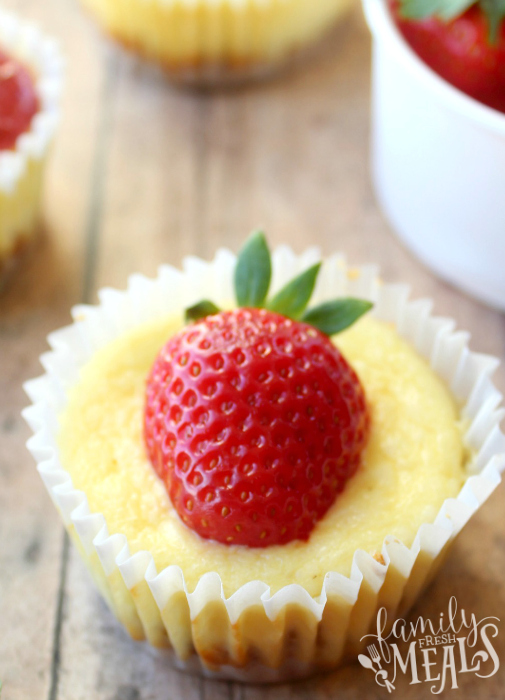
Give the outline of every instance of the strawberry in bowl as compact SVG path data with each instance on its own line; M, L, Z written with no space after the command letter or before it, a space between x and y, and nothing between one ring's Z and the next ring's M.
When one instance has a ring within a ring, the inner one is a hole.
M377 199L393 230L421 261L446 280L490 305L505 310L505 280L502 263L505 258L505 201L502 184L505 180L505 32L503 24L504 3L434 0L400 0L392 5L386 0L364 0L365 14L373 36L371 168Z
M452 85L471 97L495 109L505 112L505 3L482 0L392 0L389 5L396 24L409 45L426 64Z

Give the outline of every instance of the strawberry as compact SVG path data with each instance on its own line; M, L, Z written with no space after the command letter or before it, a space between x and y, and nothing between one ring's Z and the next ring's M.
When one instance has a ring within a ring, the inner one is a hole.
M503 20L505 13L505 0L389 0L390 5L396 24L411 47L427 65L456 88L484 104L505 113L505 24Z
M372 306L367 302L345 298L305 311L320 267L315 265L286 286L274 299L265 304L270 280L270 257L263 234L254 234L238 258L235 283L239 308L222 312L208 300L191 308L187 315L195 321L167 341L155 361L147 381L144 433L147 452L154 468L164 482L175 509L183 521L203 538L252 547L264 547L297 539L306 540L358 467L370 423L364 392L354 371L327 336L349 325Z
M38 100L32 77L26 68L0 51L0 151L14 149L19 136L29 130L32 119L39 107Z

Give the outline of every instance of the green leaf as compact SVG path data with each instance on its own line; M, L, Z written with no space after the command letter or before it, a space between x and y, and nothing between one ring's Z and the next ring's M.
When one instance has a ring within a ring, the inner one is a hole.
M312 325L328 336L341 332L351 325L365 313L372 308L373 304L369 301L352 298L343 298L332 301L326 302L304 313L301 319L304 322Z
M185 318L186 322L198 320L207 316L216 314L220 312L220 309L211 301L207 300L203 300L198 303L190 308L186 309L185 314Z
M304 311L312 294L321 265L319 262L303 272L288 283L281 289L267 305L268 309L294 319L298 318Z
M235 293L238 306L260 307L264 304L270 284L271 274L271 259L264 232L258 231L251 235L240 252L235 270Z
M449 21L462 14L472 5L478 0L400 0L400 16L407 19L420 20L432 16L437 16L445 21ZM488 0L492 2L495 0Z
M438 13L440 11L440 7L443 3L443 0L400 0L400 8L399 13L402 18L411 19L423 19Z
M495 45L498 41L500 26L505 17L505 0L480 0L480 3L488 21L489 27L489 32L488 36L490 44Z

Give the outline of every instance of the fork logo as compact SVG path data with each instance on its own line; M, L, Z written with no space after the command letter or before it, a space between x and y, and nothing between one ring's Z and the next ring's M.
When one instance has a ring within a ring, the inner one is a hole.
M401 672L411 679L409 684L430 683L431 694L439 694L450 684L451 689L458 689L458 675L464 673L473 674L480 678L489 678L498 672L500 662L491 640L497 637L499 618L487 617L478 620L474 614L467 614L463 608L458 612L457 600L453 597L449 600L447 612L442 612L436 621L419 617L414 623L399 619L388 623L386 608L381 608L378 613L376 633L365 635L360 641L366 641L368 654L360 654L357 658L364 668L373 671L376 682L390 693L395 689L395 682Z
M375 674L375 680L380 685L387 688L388 692L394 689L394 685L388 680L388 671L382 668L381 661L381 657L377 648L374 644L367 646L368 653L370 654L370 658L362 654L357 657L363 667L373 670ZM377 668L373 665L375 664Z

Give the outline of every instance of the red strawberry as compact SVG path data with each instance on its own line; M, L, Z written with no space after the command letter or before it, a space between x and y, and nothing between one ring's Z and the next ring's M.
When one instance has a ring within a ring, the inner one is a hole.
M357 468L367 435L369 422L364 393L357 376L327 336L313 326L267 309L245 308L221 312L207 301L191 310L191 317L212 313L189 325L169 340L158 355L146 384L145 435L147 452L155 470L164 481L172 502L181 519L201 536L221 542L260 547L307 538ZM319 266L313 267L284 289L268 305L304 309L312 290ZM358 317L370 304L356 300L339 300L305 313L320 325L342 326L342 315ZM268 258L267 282L256 277L255 284L236 282L238 296L251 290L264 301L270 277ZM264 252L264 238L255 236L244 253L258 263L257 247ZM237 268L241 281L256 269L241 254Z
M33 80L28 70L16 61L0 51L0 151L13 149L19 136L29 130L32 119L39 107L38 100Z
M505 13L505 3L475 0L389 0L396 24L413 50L439 75L461 91L481 102L505 113L505 24L503 20Z

